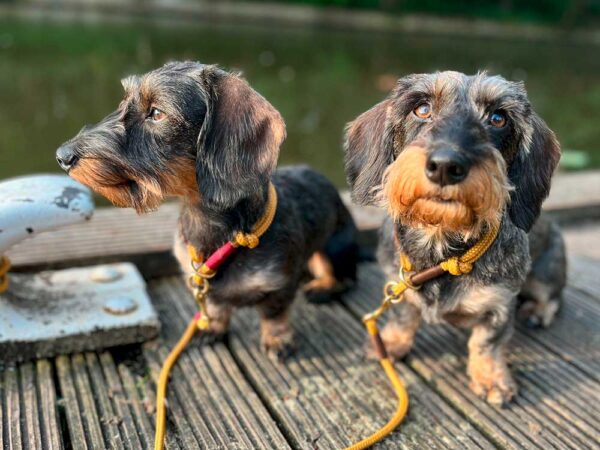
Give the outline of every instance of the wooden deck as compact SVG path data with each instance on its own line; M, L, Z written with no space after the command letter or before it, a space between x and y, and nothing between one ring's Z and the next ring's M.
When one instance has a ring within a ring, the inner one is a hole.
M383 277L373 262L361 265L359 284L338 303L314 306L299 298L293 310L293 324L298 336L299 352L284 364L273 363L258 350L258 318L252 309L237 312L228 342L208 347L195 342L184 354L175 369L169 389L168 447L175 449L339 449L368 434L389 419L396 402L379 364L363 359L365 336L359 317L379 302ZM136 261L148 279L149 291L164 326L161 338L143 345L59 357L0 369L0 449L58 449L151 448L153 443L154 391L160 364L194 312L194 303L165 248L172 234L172 206L140 219L127 211L104 210L89 224L38 237L11 255L19 270L124 259ZM425 326L419 333L413 353L396 366L407 385L411 404L406 422L377 448L451 449L565 449L600 448L600 260L584 256L587 239L600 236L600 228L590 225L581 239L576 231L566 232L581 255L570 254L570 280L564 308L555 324L547 330L530 330L519 326L512 343L511 363L521 390L518 399L505 410L489 406L469 392L465 373L466 333L444 326Z

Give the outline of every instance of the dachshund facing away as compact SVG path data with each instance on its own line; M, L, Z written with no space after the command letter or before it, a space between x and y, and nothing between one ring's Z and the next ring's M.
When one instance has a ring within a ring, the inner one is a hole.
M204 255L210 255L239 231L247 233L263 214L268 200L269 182L274 184L278 199L277 210L273 222L255 249L241 249L221 267L211 282L208 301L208 311L211 322L208 339L222 337L227 332L233 308L256 305L261 315L261 343L268 354L275 358L285 357L293 348L293 334L288 319L289 308L299 286L309 270L314 279L304 286L309 297L320 299L343 288L345 283L355 278L357 258L356 228L335 187L324 177L306 167L292 167L275 170L280 147L286 136L284 121L274 107L255 91L239 76L212 66L191 62L174 62L141 76L132 76L122 81L125 96L116 110L94 126L84 127L79 134L56 150L58 162L72 177L102 194L117 206L132 207L141 213L156 208L166 196L180 197L183 202L175 244L175 253L184 271L190 271L190 257L185 247L190 244Z

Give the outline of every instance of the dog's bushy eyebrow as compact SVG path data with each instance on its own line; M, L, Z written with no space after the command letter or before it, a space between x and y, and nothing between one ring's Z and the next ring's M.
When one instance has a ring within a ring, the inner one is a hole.
M396 90L398 97L404 105L414 105L420 101L431 99L439 101L443 103L450 102L462 93L467 84L467 78L461 73L450 71L421 74L410 75L399 80Z
M140 79L139 77L134 75L131 75L121 79L121 83L126 94L126 95L130 95L131 93L139 88L140 83Z
M491 106L511 112L526 112L529 108L529 103L524 86L523 82L517 82L509 81L500 76L488 76L485 72L481 72L472 78L469 88L469 94L475 103L484 106Z
M396 86L392 95L395 99L396 106L400 115L407 115L416 106L420 103L429 100L433 95L433 82L430 74L413 74L402 78L398 81Z

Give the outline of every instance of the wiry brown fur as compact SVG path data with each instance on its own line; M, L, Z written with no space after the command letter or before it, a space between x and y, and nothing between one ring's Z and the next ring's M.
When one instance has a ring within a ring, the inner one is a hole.
M277 208L273 221L255 249L240 248L222 265L211 280L207 300L210 327L202 336L222 337L227 331L232 313L235 307L256 306L261 314L261 339L263 347L271 357L279 358L287 355L293 347L293 333L288 321L288 311L297 289L307 272L308 261L313 253L320 264L315 276L322 279L304 290L310 297L317 290L320 297L346 281L354 279L357 259L356 230L351 217L334 186L323 176L306 167L291 167L275 171L280 147L285 137L285 125L279 112L238 74L232 74L215 67L192 62L174 62L141 76L131 76L122 81L125 93L117 109L96 125L84 128L78 135L57 150L57 160L70 175L102 194L118 206L133 207L139 212L155 209L165 197L175 196L183 200L174 252L184 272L190 273L189 244L205 256L211 255L238 232L249 233L266 209L270 182L274 185L277 195Z
M467 179L459 185L440 186L429 181L425 175L424 169L427 157L427 149L417 145L412 145L405 149L386 170L383 177L383 197L387 202L388 210L392 217L405 225L413 227L422 226L437 228L440 232L461 233L472 235L478 235L483 226L499 226L504 207L509 197L510 186L506 177L505 163L498 153L494 153L494 157L487 159L473 169Z
M546 220L536 223L543 202L549 191L551 177L560 157L560 148L554 134L532 110L523 85L483 73L469 76L455 72L439 72L431 74L415 74L400 79L390 96L360 116L347 126L345 147L347 176L354 200L361 204L376 204L387 207L389 216L381 230L378 258L388 277L399 280L399 252L406 254L416 272L428 269L447 259L462 255L493 227L499 228L496 240L468 273L457 276L444 274L405 294L403 302L392 310L393 318L382 330L382 337L390 355L399 359L409 351L421 320L432 323L443 322L474 329L470 340L468 369L472 390L492 403L500 404L511 399L517 390L507 365L506 346L512 334L516 297L520 292L525 298L529 323L549 325L560 304L560 293L565 284L566 265L563 242L559 231Z
M105 197L116 206L123 207L132 207L139 212L143 212L156 209L166 197L182 197L192 201L199 198L195 169L191 158L175 158L169 162L166 170L158 174L158 180L150 178L144 178L134 172L128 175L127 179L123 179L123 173L113 171L113 167L102 163L101 158L90 157L81 159L77 165L69 172L70 176L83 184L88 186Z

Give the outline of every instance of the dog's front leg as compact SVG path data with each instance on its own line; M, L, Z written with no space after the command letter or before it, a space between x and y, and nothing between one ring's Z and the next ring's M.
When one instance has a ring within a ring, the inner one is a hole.
M205 343L213 343L224 339L228 331L232 313L232 306L217 303L209 298L207 301L207 312L210 319L209 328L202 332L202 341Z
M281 305L273 306L273 304L264 304L258 307L261 315L260 331L261 329L261 345L263 349L271 359L281 361L291 354L295 350L293 330L289 321L289 310L288 305Z
M389 357L395 360L399 360L409 353L414 342L414 338L421 322L421 309L412 303L405 301L396 306L393 310L393 314L390 319L381 330L381 337ZM370 345L367 351L367 356L372 359L378 358L373 349Z
M511 400L517 392L517 387L508 367L506 359L506 345L513 333L514 317L514 309L510 306L499 306L498 308L483 315L481 321L474 326L468 344L469 351L468 370L471 380L470 388L478 395L493 404L500 405Z

